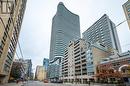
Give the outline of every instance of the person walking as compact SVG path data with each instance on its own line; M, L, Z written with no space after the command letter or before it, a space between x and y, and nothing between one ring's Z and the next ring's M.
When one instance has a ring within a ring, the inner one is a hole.
M90 81L88 81L88 85L90 86Z

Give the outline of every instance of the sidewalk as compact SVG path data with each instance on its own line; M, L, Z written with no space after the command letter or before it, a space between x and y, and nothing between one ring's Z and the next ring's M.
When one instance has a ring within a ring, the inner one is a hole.
M22 86L24 84L22 83L17 83L19 84L13 83L9 83L5 84L2 85L1 83L0 86Z
M116 84L106 84L94 83L89 84L91 85L87 84L77 84L67 83L63 83L64 85L73 86L130 86L130 84L123 85L119 84L118 85Z

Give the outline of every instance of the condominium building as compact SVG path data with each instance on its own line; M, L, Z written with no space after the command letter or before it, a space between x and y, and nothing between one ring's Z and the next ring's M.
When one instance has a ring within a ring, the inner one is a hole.
M56 78L60 77L56 75L59 74L59 70L58 72L60 65L59 67L59 65L61 61L61 58L64 57L64 52L66 47L70 40L73 40L78 38L79 40L80 36L80 29L79 16L71 12L66 8L62 2L60 2L57 7L57 11L54 17L53 16L52 25L51 39L50 46L50 54L49 58L50 64L51 67L48 68L54 67L52 66L56 66L56 68L59 68L57 69L56 70L58 70L54 72L57 74L54 74L53 72L54 70L52 70L48 69L50 70L50 72L48 72L53 74L50 74L50 77L53 78L53 76L51 76L52 75L56 76ZM58 62L59 64L56 63Z
M96 42L98 42L111 49L115 49L120 53L121 53L121 49L118 36L117 33L116 27L115 25L109 18L105 13L99 20L98 20L90 27L84 32L83 33L83 39L84 39L88 42L92 43L92 44Z
M13 64L14 55L16 50L16 46L18 41L19 34L21 29L22 20L23 20L24 13L26 6L26 1L28 0L0 0L0 83L4 83L8 82L9 76L11 70L12 62Z
M79 16L71 12L66 8L62 2L60 2L57 7L57 11L54 17L53 16L52 24L51 39L50 50L50 54L49 58L51 62L55 57L59 57L59 56L63 57L64 55L64 51L66 46L69 42L71 40L75 38L80 38L80 29Z
M127 2L122 5L125 15L129 28L130 28L130 0L127 1Z
M88 81L92 81L97 79L94 77L97 73L97 66L103 58L106 58L111 55L111 53L108 48L100 43L96 42L96 43L90 45L88 49L86 51L86 56L87 66L86 64L87 72L87 77L88 75L87 79Z
M45 68L42 66L38 66L36 67L35 78L36 80L43 81L45 79L47 78L45 78L46 76Z
M65 53L62 63L62 80L65 82L71 82L71 83L75 82L86 83L87 81L87 72L86 65L87 67L86 63L87 65L86 58L86 48L87 48L85 40L81 39L80 39L76 41L70 41L70 42L65 51Z

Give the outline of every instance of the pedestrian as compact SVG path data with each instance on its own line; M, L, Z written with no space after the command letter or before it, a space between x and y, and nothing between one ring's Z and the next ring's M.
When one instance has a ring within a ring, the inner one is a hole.
M17 85L19 81L17 79L16 81Z
M90 81L88 81L89 86L90 86Z

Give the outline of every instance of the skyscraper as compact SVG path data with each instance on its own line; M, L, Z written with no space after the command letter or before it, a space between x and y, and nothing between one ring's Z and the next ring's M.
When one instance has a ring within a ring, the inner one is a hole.
M121 6L123 6L123 9L124 11L128 24L130 30L130 0L129 0Z
M43 60L43 66L45 70L46 74L46 77L44 78L48 79L49 75L49 69L48 71L49 63L49 59L45 58Z
M16 46L18 41L19 34L21 29L22 20L23 20L24 13L26 6L26 1L28 0L0 0L0 83L3 83L8 82L9 75L11 70L12 62L13 64L14 55L16 50Z
M88 42L92 43L93 44L97 42L98 42L109 48L114 49L115 49L120 53L121 53L121 49L118 36L117 33L116 27L115 25L109 18L105 13L99 20L98 20L90 27L84 32L83 33L83 39L84 39Z
M54 60L55 57L62 57L64 56L64 52L66 45L70 42L68 41L78 38L76 39L80 38L80 27L79 16L71 12L66 8L62 2L61 1L58 5L56 14L55 15L53 18L52 23L51 41L50 48L50 54L49 59L50 61Z
M47 72L47 70L49 65L49 59L45 58L44 58L43 62L43 66Z

